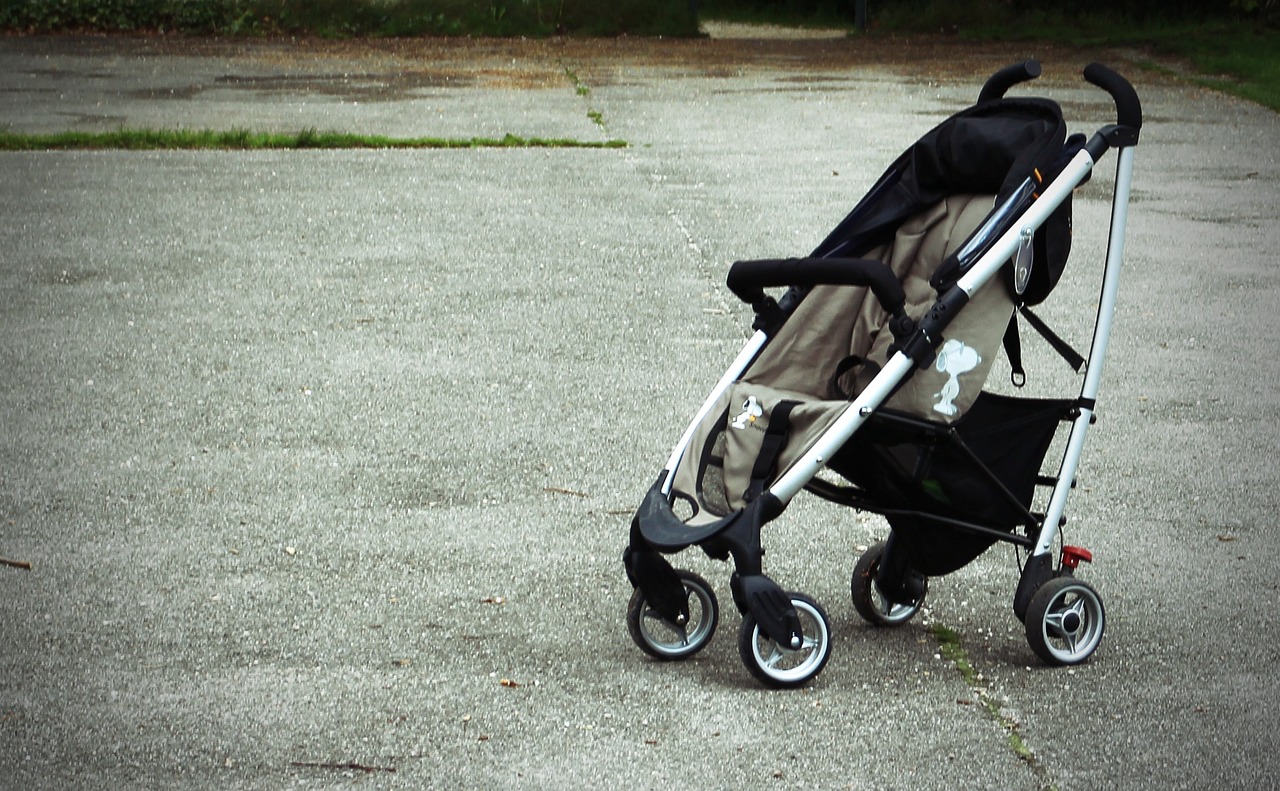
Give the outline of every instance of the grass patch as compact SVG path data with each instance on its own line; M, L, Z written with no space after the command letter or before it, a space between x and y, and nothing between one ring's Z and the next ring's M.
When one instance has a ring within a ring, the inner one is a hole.
M938 643L940 654L953 664L983 709L1006 733L1010 749L1045 779L1047 772L1021 737L1017 722L1005 713L1000 704L984 691L982 678L970 661L960 632L940 624L931 625L931 631Z
M1072 27L1063 26L1051 16L1042 16L1031 20L1016 32L994 27L978 30L975 36L998 40L1047 40L1085 48L1133 48L1148 52L1155 58L1184 60L1197 73L1186 77L1193 82L1256 102L1280 112L1280 29L1237 20L1161 21L1136 22L1119 18L1095 20Z
M1269 28L1262 29L1227 23L1203 25L1153 38L1149 44L1154 54L1184 58L1200 73L1192 79L1197 83L1248 99L1280 112L1280 30Z
M930 628L939 645L940 653L943 657L952 662L968 686L975 688L981 684L976 671L968 659L967 652L964 647L961 634L957 631L940 624L935 624Z
M0 131L0 151L94 150L266 150L307 149L465 149L488 148L573 148L602 149L625 148L628 144L622 140L584 141L568 139L526 138L509 134L501 138L401 138L308 130L292 134L257 132L242 129L227 131L201 130L140 130L123 129L107 132L80 132L72 131L44 134L30 134Z
M1181 76L1196 83L1256 102L1280 112L1280 30L1265 18L1223 13L1200 16L1185 13L1139 17L1114 11L1096 10L1086 13L1040 8L1016 12L997 0L922 0L885 5L875 20L878 31L896 33L946 33L981 41L1043 41L1090 49L1135 49L1149 53L1153 59L1145 67L1156 69L1155 60L1181 59L1197 73Z

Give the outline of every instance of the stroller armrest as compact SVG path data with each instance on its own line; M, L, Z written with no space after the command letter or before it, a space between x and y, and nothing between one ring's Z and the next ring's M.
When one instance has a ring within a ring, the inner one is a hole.
M905 308L905 294L901 284L890 268L880 261L864 259L838 258L792 258L779 260L762 260L740 261L733 264L727 277L727 286L741 300L749 304L755 304L764 298L763 289L767 287L830 285L859 286L870 288L883 308L893 317L903 315Z

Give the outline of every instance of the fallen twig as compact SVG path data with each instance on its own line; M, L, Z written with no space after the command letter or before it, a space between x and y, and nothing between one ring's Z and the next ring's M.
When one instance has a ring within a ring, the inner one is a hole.
M544 487L544 492L574 496L584 498L589 496L586 493L565 488L559 487Z
M3 565L30 571L32 568L32 564L27 561L16 560L0 557L0 565Z
M307 768L313 768L335 770L346 770L361 771L369 773L376 772L382 772L395 773L396 769L392 767L372 766L360 764L355 762L341 763L311 762L301 761L291 761L289 766Z

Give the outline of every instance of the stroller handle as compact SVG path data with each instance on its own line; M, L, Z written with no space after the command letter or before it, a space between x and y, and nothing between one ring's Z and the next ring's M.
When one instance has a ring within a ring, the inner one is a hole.
M733 264L726 279L727 286L743 302L754 304L764 299L764 287L831 285L862 286L869 287L886 312L896 317L905 311L905 291L891 269L882 262L875 260L844 258L790 258L780 259L739 261Z
M979 103L1003 98L1008 89L1019 83L1038 78L1042 72L1041 64L1034 59L1030 59L1004 67L988 78L981 91L978 99Z
M1099 63L1092 63L1084 69L1083 76L1090 83L1106 91L1113 99L1117 112L1117 123L1122 126L1129 127L1136 131L1141 129L1142 121L1142 112L1140 99L1132 85L1122 75Z

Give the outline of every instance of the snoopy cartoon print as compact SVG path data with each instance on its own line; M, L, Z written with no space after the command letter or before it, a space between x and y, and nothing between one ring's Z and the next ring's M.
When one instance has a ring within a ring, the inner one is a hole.
M741 407L743 411L736 416L731 422L731 426L736 429L744 429L763 415L763 409L760 403L755 396L748 396Z
M954 401L960 394L959 376L973 370L982 362L982 358L974 348L968 346L958 339L948 339L942 347L935 364L936 370L947 374L948 378L939 392L934 395L940 399L933 407L935 411L947 416L953 416L959 411Z

